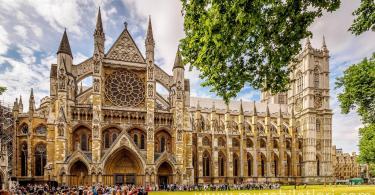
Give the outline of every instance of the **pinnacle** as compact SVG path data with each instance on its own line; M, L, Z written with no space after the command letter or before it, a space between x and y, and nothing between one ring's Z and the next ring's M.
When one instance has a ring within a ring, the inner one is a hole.
M149 44L154 44L153 34L152 27L151 18L149 15L149 20L147 32L146 37L146 42L145 40L146 45Z
M173 69L177 68L181 68L184 69L184 66L182 62L181 54L179 48L177 48L177 50L175 60Z
M59 48L57 52L57 54L62 53L68 54L68 55L72 56L72 54L68 38L66 31L66 30L65 28L63 36L61 40Z
M99 8L97 18L97 20L95 32L103 32L103 29L101 15L101 10L99 6Z

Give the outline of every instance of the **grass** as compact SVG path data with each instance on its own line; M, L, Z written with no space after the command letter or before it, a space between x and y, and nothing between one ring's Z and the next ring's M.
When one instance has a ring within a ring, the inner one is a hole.
M181 192L155 192L149 193L152 195L170 195L174 194L179 195L375 195L375 185L361 185L353 186L341 185L333 186L335 185L329 186L330 185L325 186L321 185L309 185L305 187L303 186L297 186L297 189L294 189L294 186L283 186L278 190L243 190L221 191L203 191Z

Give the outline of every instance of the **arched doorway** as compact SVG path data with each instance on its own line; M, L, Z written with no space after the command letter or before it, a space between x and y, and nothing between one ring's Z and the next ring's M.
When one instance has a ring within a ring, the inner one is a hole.
M143 185L143 165L141 159L131 150L124 147L112 153L107 160L105 164L105 174L103 180L104 184L108 185L119 184L126 184Z
M170 164L166 162L164 162L159 166L158 171L158 181L160 188L165 189L167 185L173 183L173 172L172 168Z
M72 186L83 185L87 185L89 182L90 184L90 179L88 175L88 169L86 165L81 161L79 161L81 160L77 161L71 166L70 171L69 184Z

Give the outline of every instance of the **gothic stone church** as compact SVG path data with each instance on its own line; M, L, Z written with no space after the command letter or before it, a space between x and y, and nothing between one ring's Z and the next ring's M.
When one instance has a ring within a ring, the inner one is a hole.
M105 36L99 9L94 37L94 53L90 58L79 64L72 64L73 57L67 35L65 31L57 52L57 64L52 64L50 74L50 95L42 99L37 109L32 90L30 95L28 111L24 112L21 98L14 102L13 114L16 119L15 128L13 167L13 175L20 183L30 182L55 181L60 184L83 185L99 182L107 185L128 183L140 185L173 183L182 184L257 182L298 182L319 183L332 180L331 144L332 140L332 113L329 103L329 53L324 41L321 49L313 49L308 39L295 64L295 70L289 74L293 79L289 92L272 95L267 92L262 92L261 102L231 101L228 106L222 100L191 97L190 92L189 80L184 77L184 68L179 51L177 51L173 68L173 75L169 75L154 62L154 43L151 20L149 22L145 42L145 56L140 52L126 26L107 53L104 48ZM83 88L79 85L87 76L93 79L90 87ZM160 95L155 88L157 84L167 89L168 95Z

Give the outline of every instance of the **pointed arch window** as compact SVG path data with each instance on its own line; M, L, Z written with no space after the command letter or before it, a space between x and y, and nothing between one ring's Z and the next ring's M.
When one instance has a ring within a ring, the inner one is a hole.
M235 154L233 156L233 176L238 176L239 162L238 156Z
M25 124L21 127L21 134L26 135L28 134L29 130L28 131L28 126L29 125Z
M112 143L114 143L117 138L118 135L115 131L112 135Z
M252 148L253 147L253 143L251 139L249 137L246 141L246 147L248 148Z
M252 158L251 158L250 154L248 154L247 161L247 174L248 176L252 176L253 169L252 165L253 166L252 162Z
M35 176L43 176L44 174L44 168L46 164L46 145L44 144L40 144L36 146L35 151Z
M133 140L136 146L137 145L138 147L138 136L139 135L135 134L134 133Z
M316 122L316 131L319 132L321 131L321 124L319 119L317 119Z
M297 85L297 91L298 93L302 91L303 87L303 76L301 72L298 72L297 75L296 83Z
M88 138L86 133L85 133L81 135L81 150L84 151L88 151Z
M27 160L28 158L28 151L27 153L28 148L26 147L28 147L26 143L23 143L21 146L21 176L27 176L28 166Z
M320 75L318 67L317 66L314 70L314 86L315 88L319 88L320 86Z
M104 134L104 146L105 148L109 148L110 146L110 141L109 134L110 133L106 132Z
M142 133L141 138L140 149L145 149L145 137Z
M205 151L203 158L203 176L208 177L206 176L210 176L210 158L208 153L206 152Z
M164 152L165 148L165 137L163 137L165 136L161 137L160 144L160 152Z
M261 158L260 171L261 176L263 176L264 178L265 174L266 164L266 160L265 156L261 154Z
M219 158L219 176L223 177L224 175L225 177L225 159L223 155L224 154L218 154L220 155Z

